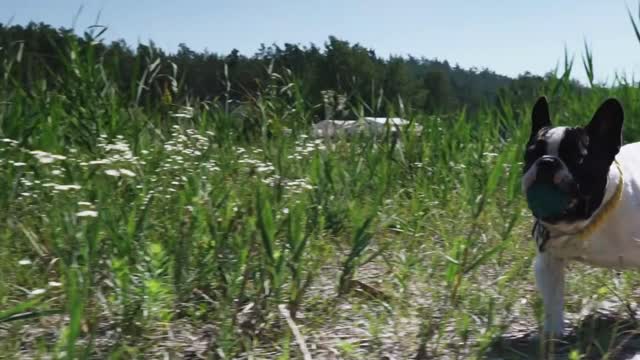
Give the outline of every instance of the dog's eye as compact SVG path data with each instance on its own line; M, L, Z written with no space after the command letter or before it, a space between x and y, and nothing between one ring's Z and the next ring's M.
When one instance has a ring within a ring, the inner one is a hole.
M581 147L578 150L575 155L575 160L577 164L581 165L584 161L586 157L587 153L587 151L585 148Z
M586 147L581 146L579 150L579 153L581 157L585 157L586 156L588 152L586 148Z
M578 164L582 164L582 163L587 155L588 153L587 147L584 142L579 142L578 145L577 160Z

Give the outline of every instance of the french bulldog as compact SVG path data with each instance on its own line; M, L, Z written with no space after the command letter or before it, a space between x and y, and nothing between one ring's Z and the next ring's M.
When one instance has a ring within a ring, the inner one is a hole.
M534 267L537 288L541 295L544 307L544 335L558 337L564 334L564 303L565 269L569 261L580 261L594 266L610 268L640 268L640 142L622 146L623 106L615 99L608 99L597 109L590 122L583 127L552 126L548 103L545 97L541 97L533 107L531 133L525 152L522 186L530 205L534 201L531 189L537 185L555 189L548 201L556 201L563 207L559 210L547 213L539 210L534 216L535 223L533 233L538 249Z

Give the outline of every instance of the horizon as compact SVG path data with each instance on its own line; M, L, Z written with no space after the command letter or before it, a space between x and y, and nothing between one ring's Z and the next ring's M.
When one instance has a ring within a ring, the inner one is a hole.
M311 44L322 47L330 36L373 50L379 58L387 59L392 56L414 57L448 62L466 69L485 69L514 78L527 72L542 76L558 67L561 71L565 50L574 60L573 78L585 84L586 78L581 59L586 41L593 53L596 82L609 84L617 74L633 78L640 72L640 47L627 13L627 5L635 17L638 5L617 1L603 5L594 0L585 1L577 8L569 4L554 4L550 1L539 2L535 5L505 6L498 1L482 4L467 4L457 1L460 6L410 0L394 3L394 7L380 10L376 5L389 6L377 0L363 8L364 2L341 4L335 0L324 1L325 6L313 8L313 4L299 4L288 0L273 4L263 4L253 1L231 4L218 4L215 13L206 13L211 7L201 0L176 5L168 2L155 2L149 7L145 2L127 3L121 0L70 2L53 6L43 0L14 1L8 0L9 9L1 10L8 17L0 22L9 25L26 25L30 22L42 22L57 28L73 28L76 33L83 33L90 25L99 24L108 28L103 37L106 42L122 39L130 46L151 41L166 52L174 53L182 42L194 51L227 54L234 48L247 57L255 54L261 46L292 44L307 46ZM334 20L330 27L323 25L336 16L331 10L344 7L342 23ZM120 14L123 8L129 9L127 16ZM203 5L189 7L190 3ZM424 9L425 15L416 14ZM304 16L312 12L314 17ZM467 27L461 30L463 21ZM416 11L403 12L408 8Z

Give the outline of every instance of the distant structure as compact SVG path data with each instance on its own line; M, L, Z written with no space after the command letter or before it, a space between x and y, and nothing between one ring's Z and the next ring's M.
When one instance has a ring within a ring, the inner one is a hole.
M411 123L407 120L396 117L366 117L359 120L323 120L313 125L312 136L316 138L333 138L343 136L349 137L359 134L369 134L373 136L383 135L387 130L387 124L391 133L396 134ZM419 125L415 123L413 131L420 132L423 128Z

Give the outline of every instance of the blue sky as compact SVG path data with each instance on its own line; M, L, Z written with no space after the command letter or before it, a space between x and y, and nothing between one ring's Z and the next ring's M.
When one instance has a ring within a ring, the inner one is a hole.
M224 1L185 0L179 1L151 0L0 0L0 23L25 24L30 21L41 21L57 26L70 27L75 14L82 5L83 9L76 26L79 31L94 23L97 14L101 13L100 23L109 26L108 39L124 38L129 43L146 42L150 39L163 48L173 51L182 41L194 49L226 53L235 47L245 54L252 54L261 44L282 43L322 44L331 35L372 48L381 56L409 54L447 60L465 67L487 67L499 73L514 76L525 71L541 74L554 68L562 59L565 46L579 61L585 38L593 49L596 77L601 81L613 79L615 72L640 75L640 45L636 39L627 15L627 4L636 13L638 4L630 0L533 1L507 0L464 1L394 0L320 0L246 0ZM585 79L581 64L577 62L576 78Z

